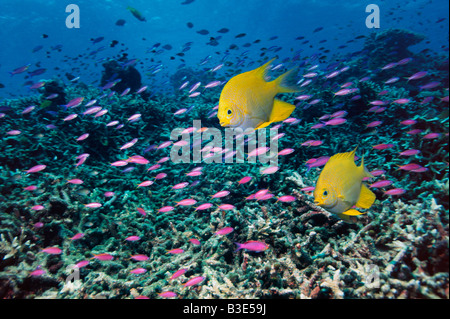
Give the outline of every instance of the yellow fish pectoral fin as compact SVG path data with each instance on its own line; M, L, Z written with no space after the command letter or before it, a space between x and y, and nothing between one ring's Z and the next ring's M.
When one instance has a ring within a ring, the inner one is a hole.
M264 122L258 125L255 129L256 130L263 128L271 124L272 122L267 121L269 122Z
M288 118L293 111L295 110L295 106L286 102L276 99L274 99L273 107L268 121L262 123L258 125L255 129L260 129L265 127L271 124L272 123L282 121Z
M376 195L370 190L369 190L365 184L362 184L360 195L358 201L355 205L360 208L366 209L370 208L373 204L376 198Z
M354 209L350 209L342 213L342 215L351 216L355 216L363 214L365 214Z
M270 115L269 122L274 123L272 122L277 122L282 121L288 118L295 109L295 106L286 102L276 99L274 99L274 101L272 111Z

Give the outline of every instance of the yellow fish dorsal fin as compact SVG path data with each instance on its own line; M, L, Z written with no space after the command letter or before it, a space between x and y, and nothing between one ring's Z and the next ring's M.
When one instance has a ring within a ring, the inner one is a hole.
M376 195L370 190L369 190L365 184L361 184L361 190L359 198L356 204L354 205L360 208L367 209L371 207L376 199Z
M273 58L267 62L263 65L258 68L257 68L250 72L254 73L255 76L264 80L265 82L265 78L267 74L269 65L277 58Z
M356 151L356 147L354 150L350 152L340 153L336 154L331 157L330 158L327 163L332 163L335 161L341 161L350 160L354 162L354 158Z
M273 107L268 121L260 124L256 129L260 129L265 127L269 125L274 122L277 122L282 121L288 118L293 111L295 110L295 106L286 102L276 99L274 99Z

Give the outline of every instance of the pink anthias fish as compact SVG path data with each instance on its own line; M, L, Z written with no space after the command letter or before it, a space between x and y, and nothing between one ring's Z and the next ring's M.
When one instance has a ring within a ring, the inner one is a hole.
M334 126L343 124L347 122L348 121L344 118L340 117L339 118L335 118L331 120L324 122L325 125L330 126Z
M188 241L192 244L196 246L200 246L201 244L201 243L198 239L194 238L190 238Z
M7 135L16 136L21 134L21 131L19 130L11 130L6 133Z
M60 248L56 247L47 247L49 248L45 248L41 250L41 252L45 252L45 253L54 255L59 254L63 253L62 252L62 250Z
M221 191L220 191L213 195L210 196L213 198L221 198L226 196L230 194L230 192L225 190Z
M175 203L177 203L176 206L191 206L197 203L198 202L194 199L190 198L188 199L184 199L178 202Z
M77 115L79 114L71 114L69 115L62 120L65 121L69 121L74 119L79 116Z
M288 155L294 152L295 150L291 148L287 148L285 149L284 149L278 152L278 156L283 156Z
M398 170L413 171L420 170L424 168L420 165L415 163L408 163L410 164L400 165L399 166Z
M180 248L177 248L169 250L165 253L168 254L179 254L184 252L184 250Z
M173 272L172 276L168 279L171 280L175 279L181 276L188 271L186 270L188 269L182 268L184 269L180 269L174 273Z
M141 118L141 114L137 113L135 114L134 114L127 119L127 121L131 122L135 122L139 120Z
M46 165L37 165L35 166L34 166L26 171L26 173L34 173L39 172L45 169L46 167Z
M93 202L83 205L88 208L98 208L102 206L102 204L97 202Z
M277 200L278 201L287 203L295 201L297 199L293 196L289 195L283 195L285 196L278 197Z
M426 76L427 74L428 76L428 72L424 71L419 71L421 72L418 72L407 78L408 81L413 80L421 79L422 78Z
M411 156L419 154L422 151L415 149L408 149L410 150L406 150L399 153L399 155L406 156Z
M86 235L83 233L78 233L74 235L74 236L69 239L73 241L75 240L78 240L84 237Z
M268 245L263 242L259 241L255 241L251 240L244 243L239 243L235 242L235 243L237 246L236 252L237 250L243 249L255 252L261 252L266 250L270 247Z
M118 160L120 161L116 161L110 164L112 166L116 167L120 167L128 165L128 161L122 160Z
M232 227L226 227L222 228L216 231L215 234L220 235L226 235L232 232L233 232L234 228Z
M210 208L214 205L210 203L205 203L203 204L202 204L199 206L194 209L196 210L205 210Z
M269 149L269 147L260 147L258 148L257 148L253 150L249 153L248 152L248 157L250 157L262 155L266 153Z
M130 236L124 239L127 241L139 241L141 238L138 236L133 235L131 236Z
M246 176L244 177L240 180L237 182L240 184L244 184L250 182L252 178L251 176Z
M198 276L196 277L195 277L189 280L185 283L182 285L185 287L193 286L198 284L205 280L205 277L203 276Z
M146 187L150 186L155 182L151 180L146 180L148 181L144 181L137 185L137 187Z
M62 105L66 108L74 108L78 106L83 102L84 98L85 97L78 97L76 98L75 98L70 101L65 105Z
M366 127L368 128L372 128L380 125L384 122L377 120L375 121L373 121L367 124Z
M130 273L135 274L142 274L148 271L144 268L137 268L132 270L131 269Z
M417 121L413 119L406 119L408 120L401 121L400 124L405 125L412 125L417 123Z
M142 165L145 165L149 163L149 160L146 159L142 156L138 155L134 155L130 157L125 161L128 161L130 163L134 163Z
M174 207L170 206L165 206L161 208L158 211L158 212L163 213L170 212L168 211L173 211L174 209Z
M322 166L326 164L330 157L326 156L324 156L317 158L313 158L309 160L306 162L306 166L309 168L318 167Z
M404 189L398 188L394 188L396 189L391 189L387 191L384 192L385 195L400 195L406 193L406 190Z
M307 147L314 146L319 146L323 144L323 141L319 140L309 140L304 142L300 145L303 146L309 146Z
M440 137L442 135L439 133L429 133L425 135L421 138L424 139L435 139Z
M381 188L392 185L393 182L390 180L381 180L379 181L378 181L370 185L369 184L369 188Z
M83 180L79 179L71 179L67 181L67 183L72 184L79 185L84 183Z
M390 143L384 144L383 142L382 144L378 144L373 146L372 147L377 150L385 150L391 148L392 148L396 145Z
M112 254L106 253L103 253L99 254L94 254L94 256L90 259L96 259L102 261L110 261L114 259L114 256L110 255Z
M45 209L45 207L41 205L35 205L30 208L36 211L39 211Z
M87 139L89 137L89 133L85 133L83 134L77 138L76 139L77 141L81 141Z
M150 258L148 256L141 254L137 254L139 255L133 255L129 258L134 260L137 261L146 261Z
M164 291L160 293L158 293L158 297L159 296L163 298L172 298L177 297L177 294L175 292L169 291Z
M93 106L91 107L82 113L84 115L88 115L93 114L98 112L103 108L99 106Z
M222 204L218 206L219 209L224 210L231 210L235 209L235 206L230 204Z
M142 216L146 216L146 212L143 208L139 207L138 206L137 210Z
M41 266L38 266L34 271L30 272L30 276L37 277L42 275L46 273L47 272L39 267Z
M90 263L89 260L83 260L75 264L73 268L82 268L86 266Z
M128 149L129 148L135 145L138 140L139 139L135 138L130 141L131 142L125 143L121 148L120 146L120 150Z
M279 166L270 166L266 168L265 168L260 171L261 174L266 175L273 174L279 170Z
M177 184L172 187L172 189L176 190L184 188L188 186L190 184L187 182L183 182L178 184Z

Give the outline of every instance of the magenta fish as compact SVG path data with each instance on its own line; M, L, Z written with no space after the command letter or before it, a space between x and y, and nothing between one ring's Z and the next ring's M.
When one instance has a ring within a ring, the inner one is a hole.
M334 126L343 124L347 122L348 121L344 118L340 117L341 118L335 118L331 120L324 122L325 125L330 126Z
M25 172L28 173L34 173L44 170L46 167L46 165L38 165L34 166Z
M83 102L84 98L85 97L77 97L68 102L66 105L61 105L63 106L67 109L68 108L73 108L79 106Z
M392 184L393 182L389 180L382 180L378 181L368 186L371 188L380 188L388 186Z
M202 281L206 278L202 276L199 276L195 277L189 280L185 283L182 285L185 287L193 286L198 284L202 282Z
M219 229L219 230L215 232L215 234L220 235L226 235L232 232L233 232L234 228L232 227L225 227L221 229Z
M406 191L405 189L397 188L393 189L391 189L387 191L384 192L385 195L400 195L405 193Z
M418 72L407 78L408 81L413 80L414 80L420 79L424 77L429 73L425 71L421 71L419 72Z
M234 243L238 246L237 247L236 251L243 249L255 252L261 252L267 250L269 246L263 242L259 241L255 241L251 240L244 243L238 243L236 242Z

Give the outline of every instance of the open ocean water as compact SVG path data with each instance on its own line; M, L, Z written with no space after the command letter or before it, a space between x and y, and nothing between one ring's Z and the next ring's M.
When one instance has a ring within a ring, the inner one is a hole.
M238 311L262 315L265 299L449 299L449 2L444 0L386 1L280 1L232 0L86 1L0 0L0 299L253 299L253 306ZM197 308L191 303L186 311L212 314L213 308Z

